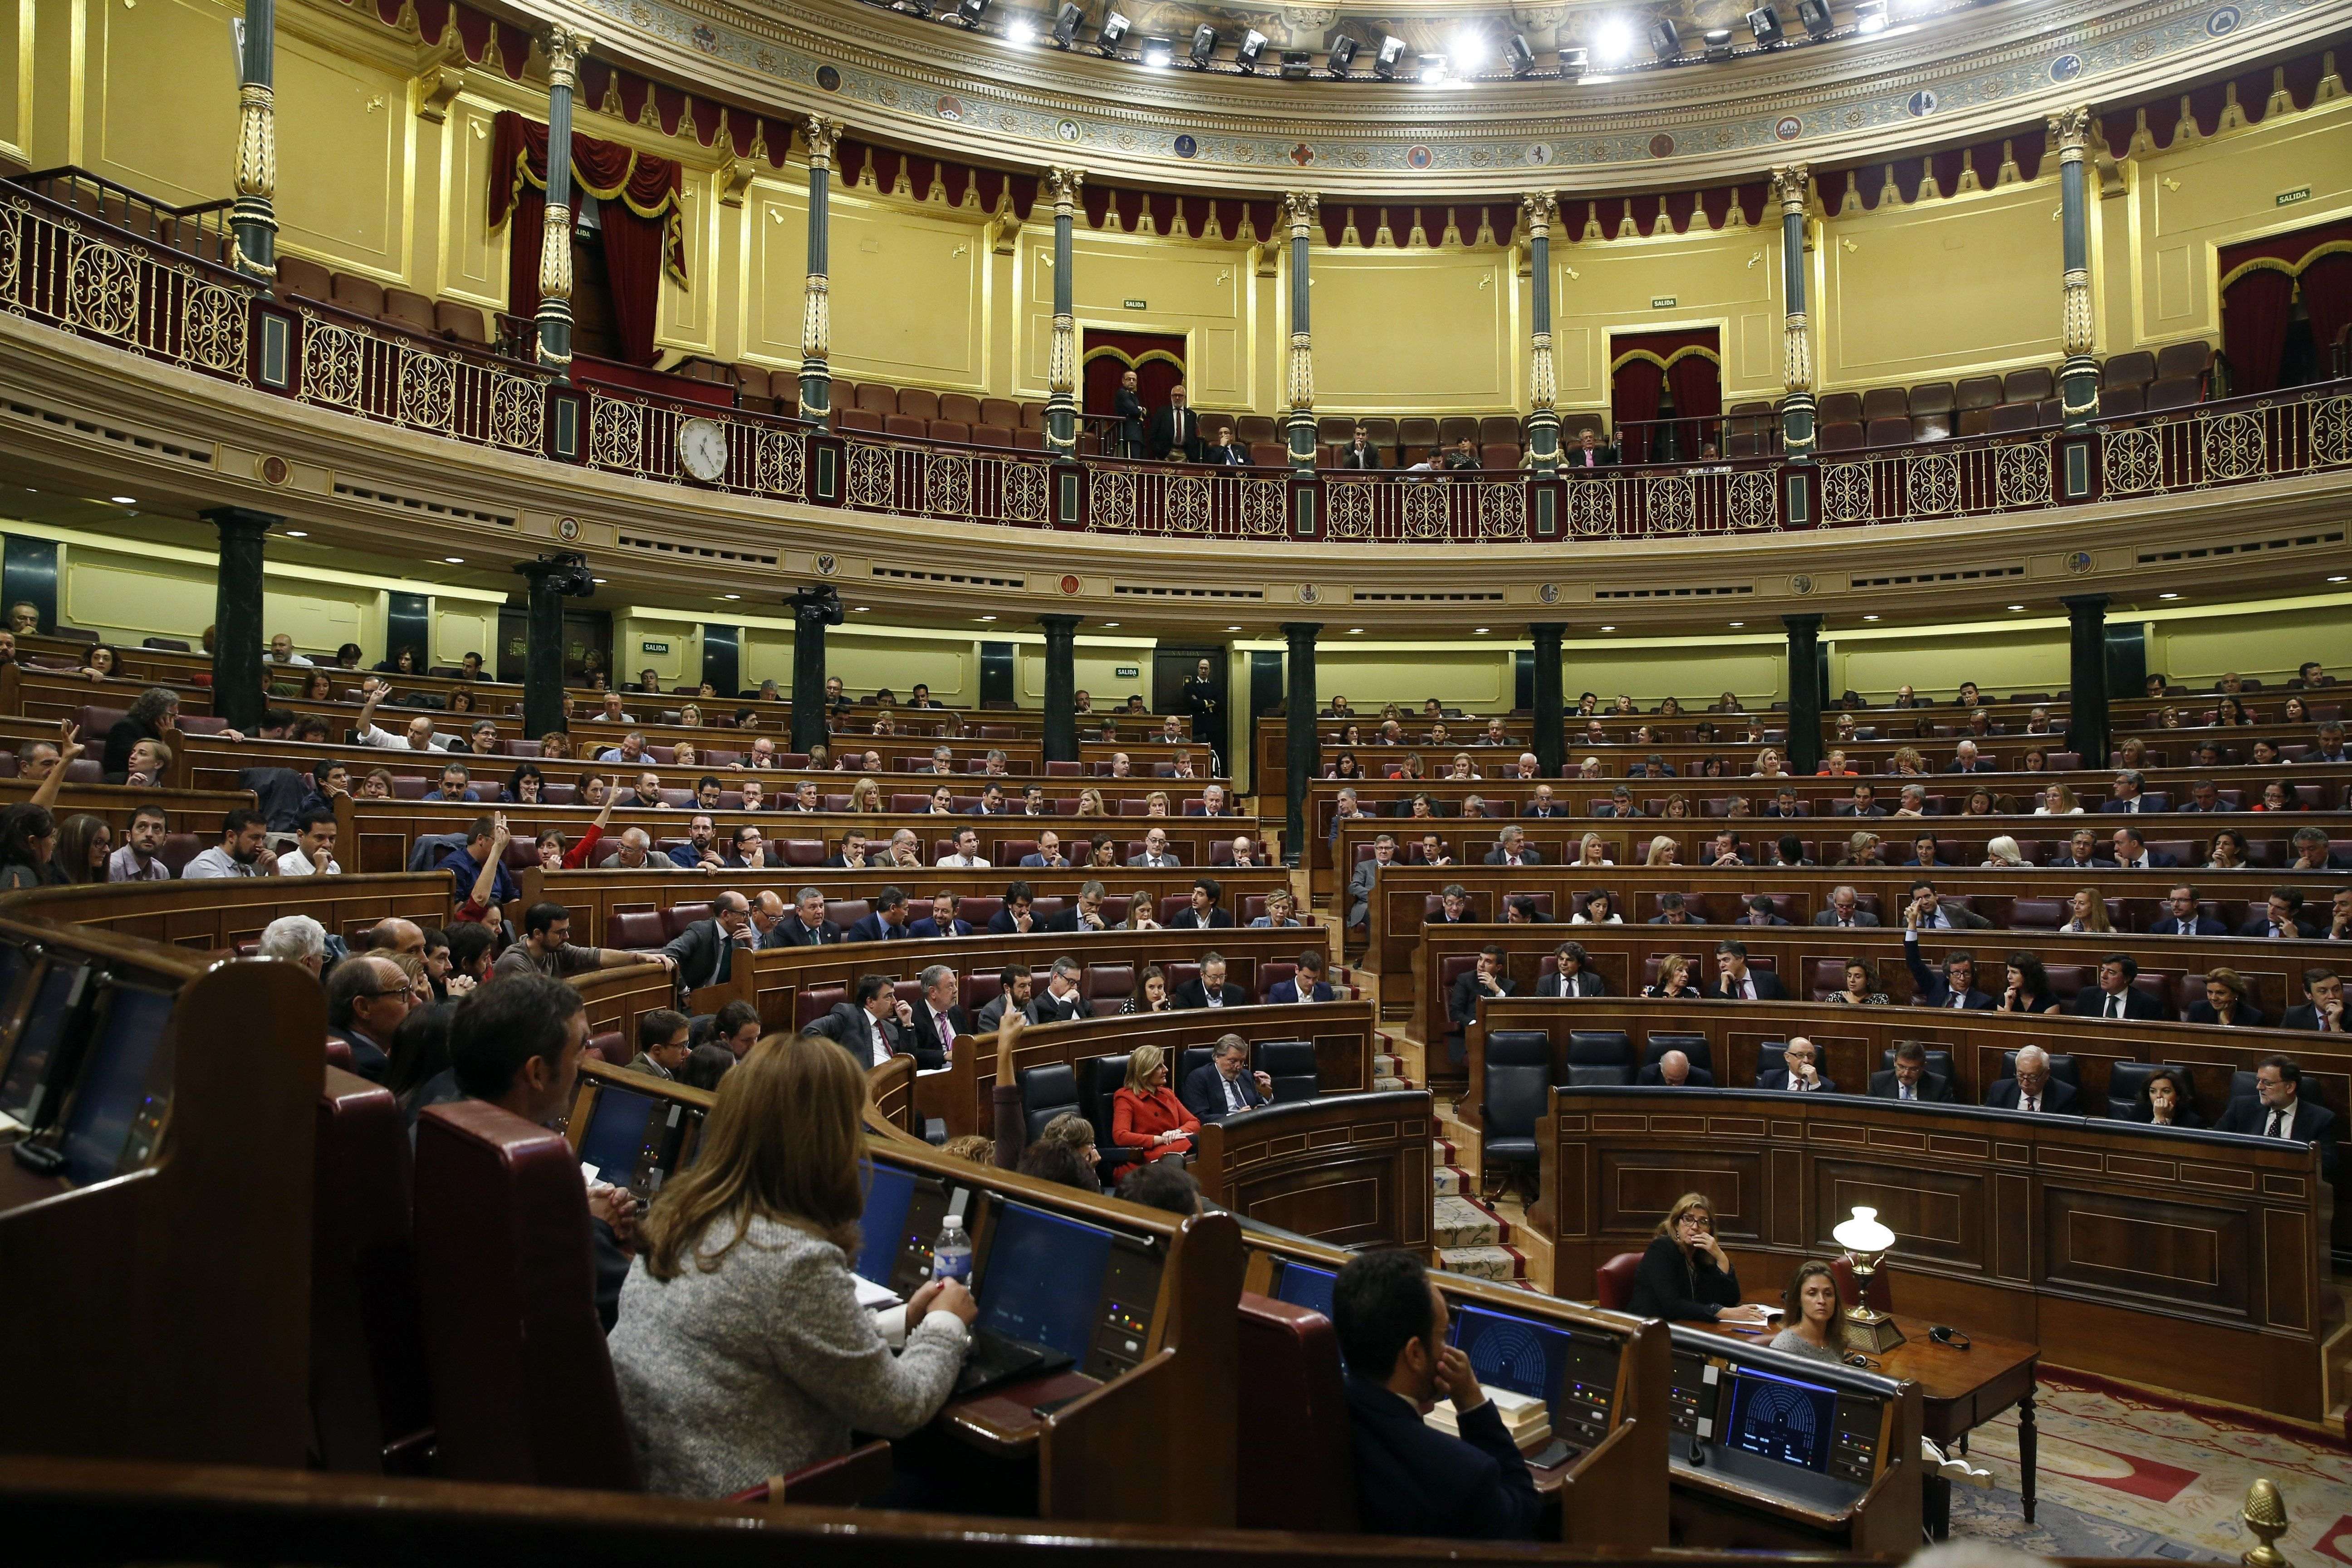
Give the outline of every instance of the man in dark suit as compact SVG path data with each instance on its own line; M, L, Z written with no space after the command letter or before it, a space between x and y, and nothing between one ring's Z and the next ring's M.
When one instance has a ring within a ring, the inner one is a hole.
M1942 905L1933 883L1916 879L1906 889L1906 925L1914 930L1988 929L1991 923L1989 920L1958 905Z
M982 1006L975 1020L976 1033L992 1038L997 1032L1007 1009L1023 1017L1026 1018L1033 998L1034 977L1027 964L1010 964L999 971L999 993Z
M1469 906L1467 890L1460 883L1449 883L1440 891L1438 910L1424 916L1424 928L1475 923L1475 916Z
M2241 937L2279 940L2308 940L2315 934L2313 925L2303 914L2304 899L2300 890L2293 888L2277 888L2269 892L2265 914L2248 921L2236 933Z
M1180 1100L1202 1123L1221 1122L1231 1115L1271 1103L1272 1081L1268 1074L1248 1069L1249 1044L1238 1035L1226 1034L1214 1042L1212 1059L1188 1076L1179 1090Z
M1045 921L1043 929L1050 932L1096 931L1107 929L1108 923L1103 917L1102 907L1106 895L1104 884L1097 880L1088 880L1082 885L1076 901Z
M1310 949L1302 951L1294 978L1276 982L1268 990L1266 1003L1273 1005L1292 1005L1306 1002L1322 1003L1336 1000L1336 993L1326 978L1327 962L1322 952Z
M1984 1105L1992 1108L2057 1114L2074 1114L2077 1093L2072 1086L2052 1078L2048 1053L2041 1047L2029 1045L2017 1051L2013 1077L2000 1079L1985 1093Z
M1869 1097L1899 1101L1950 1103L1954 1100L1948 1077L1927 1072L1926 1051L1917 1042L1906 1041L1896 1047L1894 1067L1871 1074L1868 1089Z
M1165 830L1156 826L1147 832L1142 853L1129 858L1127 863L1131 868L1156 869L1181 868L1181 858L1171 849Z
M1745 943L1728 938L1719 942L1716 952L1718 979L1711 994L1721 1000L1777 1001L1787 999L1784 986L1773 973L1749 969Z
M1062 850L1059 836L1049 828L1040 833L1037 849L1023 857L1019 863L1021 868L1069 869L1071 863Z
M397 1027L416 1004L404 973L386 956L358 954L345 960L328 974L329 1038L342 1040L351 1049L354 1072L373 1081L383 1082L389 1068L389 1045Z
M929 915L910 922L907 931L909 936L918 940L966 937L973 934L974 929L969 921L960 918L961 895L950 890L943 890L931 896Z
M2304 971L2306 1002L2285 1009L2280 1026L2290 1029L2342 1035L2347 1029L2343 981L2330 970L2315 967Z
M1366 427L1360 421L1353 426L1349 445L1341 451L1339 466L1346 469L1376 470L1384 467L1378 447L1373 443Z
M1065 1022L1088 1016L1088 1010L1080 987L1081 968L1077 959L1066 955L1054 959L1046 988L1034 994L1026 1006L1031 1023L1040 1024Z
M1462 1033L1475 1017L1479 998L1517 995L1517 983L1507 973L1505 950L1498 944L1489 943L1480 951L1474 967L1459 975L1452 986L1448 1001L1448 1015L1451 1026L1448 1046L1456 1061L1466 1060L1466 1047L1462 1042Z
M1250 457L1247 447L1237 441L1231 425L1220 425L1216 429L1215 444L1208 447L1204 454L1204 460L1213 465L1234 466L1249 466Z
M1123 373L1114 400L1114 413L1121 421L1118 430L1118 456L1137 459L1143 455L1145 439L1144 413L1139 398L1138 374L1131 369Z
M2095 836L2090 828L2078 828L2072 833L2068 847L2047 862L2052 868L2104 869L2115 868L2113 862L2098 853Z
M852 832L845 835L841 849L823 862L825 868L866 868L874 862L869 856L866 840L860 833Z
M1975 963L1972 953L1958 950L1947 952L1941 975L1929 970L1921 958L1916 929L1905 930L1905 956L1915 984L1914 1005L1930 1007L1966 1010L1990 1010L1995 1005L1992 996L1974 987Z
M2179 864L2179 858L2171 853L2149 849L2137 826L2126 826L2116 829L2113 836L2113 858L2119 868L2138 870L2176 868Z
M825 898L821 889L805 886L796 892L794 904L763 937L759 944L764 948L837 944L845 939L841 928L825 918Z
M1196 879L1192 887L1190 903L1185 909L1177 912L1167 923L1169 929L1207 929L1231 927L1235 923L1232 913L1221 906L1222 885L1212 878L1202 876Z
M2137 771L2126 769L2116 773L2113 787L2113 798L2102 803L2099 809L2104 813L2136 813L2155 809L2146 799L2143 775Z
M948 965L936 964L924 968L916 978L922 988L921 1000L912 1007L910 1048L920 1068L937 1068L948 1066L959 1043L973 1033L971 1021L958 1003L959 983L955 971Z
M987 930L992 935L1027 934L1044 930L1044 920L1034 911L1034 892L1027 881L1016 881L1007 886L999 911L990 920Z
M1249 994L1241 986L1226 982L1227 964L1222 954L1212 952L1203 955L1198 974L1177 988L1171 998L1172 1006L1179 1010L1244 1006L1250 1004Z
M1832 889L1829 906L1817 913L1811 923L1818 927L1875 928L1880 924L1877 915L1860 909L1858 890L1850 886L1840 886Z
M2225 923L2200 912L2197 895L2192 888L2183 886L2171 889L2168 899L2168 912L2150 926L2148 933L2162 936L2225 936L2230 934Z
M1346 1386L1362 1530L1378 1534L1466 1539L1535 1540L1545 1509L1522 1456L1499 1418L1462 1349L1447 1344L1448 1313L1444 1299L1429 1282L1423 1259L1409 1251L1391 1250L1357 1255L1341 1268L1334 1293L1333 1322L1348 1373ZM1441 1396L1453 1399L1459 1438L1429 1426L1423 1417Z
M850 942L898 940L908 935L907 901L903 891L896 887L887 887L876 896L871 912L851 925L844 934Z
M1818 1048L1808 1037L1794 1037L1784 1047L1784 1067L1766 1070L1759 1074L1758 1088L1767 1091L1838 1093L1836 1083L1820 1071Z
M1555 798L1552 785L1541 783L1537 787L1529 803L1520 808L1520 816L1541 818L1564 817L1570 815L1569 808Z
M1199 461L1201 450L1197 414L1188 406L1186 388L1180 381L1170 389L1170 405L1150 414L1148 434L1150 455L1155 460Z
M1636 1085L1643 1087L1714 1087L1711 1071L1693 1067L1686 1054L1679 1050L1668 1050L1655 1062L1643 1066L1637 1075Z
M2263 1060L2256 1071L2256 1098L2233 1100L2215 1123L2215 1131L2304 1142L2316 1146L2320 1152L2322 1177L2332 1184L2337 1163L2334 1113L2315 1100L2305 1102L2299 1098L2300 1066L2290 1056L2275 1055Z
M756 943L756 934L751 928L749 901L742 893L728 890L714 896L711 917L691 924L660 951L673 963L680 982L689 990L723 983L730 977L733 955L738 947L749 952Z
M1786 927L1791 923L1779 914L1770 895L1752 894L1746 900L1746 911L1733 923L1748 925L1771 927Z
M1615 466L1618 460L1615 448L1601 445L1597 433L1589 427L1581 431L1576 442L1561 453L1560 465L1563 468L1594 468Z
M893 980L884 974L860 975L854 988L854 1000L835 1004L826 1015L809 1025L805 1032L824 1035L844 1047L862 1068L876 1065L908 1047L908 1033L913 1023L913 1010L897 998Z
M1591 968L1590 956L1579 942L1561 942L1555 951L1555 970L1539 979L1536 994L1539 997L1575 997L1605 995L1609 994L1605 980Z
M1500 831L1496 847L1485 856L1485 864L1507 867L1533 866L1542 864L1539 853L1526 844L1523 830L1515 825L1507 825Z

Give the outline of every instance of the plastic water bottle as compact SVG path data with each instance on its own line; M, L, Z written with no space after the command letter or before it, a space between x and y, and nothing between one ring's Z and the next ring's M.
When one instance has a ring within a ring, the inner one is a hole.
M938 1281L953 1279L969 1286L973 1258L973 1247L959 1216L950 1213L946 1218L933 1249L931 1278Z

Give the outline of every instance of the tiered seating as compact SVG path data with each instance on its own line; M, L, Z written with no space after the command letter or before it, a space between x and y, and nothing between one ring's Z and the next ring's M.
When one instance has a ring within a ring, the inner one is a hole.
M281 300L305 299L325 304L424 336L485 350L497 348L482 311L475 306L448 300L436 300L412 291L385 286L355 274L341 273L299 256L280 255L275 292Z

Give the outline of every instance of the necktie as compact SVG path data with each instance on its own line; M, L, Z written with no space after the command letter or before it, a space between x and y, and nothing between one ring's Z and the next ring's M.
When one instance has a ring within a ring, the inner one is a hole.
M2021 1108L2028 1112L2039 1112L2039 1095L2032 1095L2026 1098Z
M943 1055L951 1056L955 1037L952 1024L948 1015L935 1011L935 1029L941 1045Z
M1245 1109L1237 1079L1224 1079L1227 1101L1228 1111L1236 1111Z
M1950 1005L1957 1009L1965 1009L1967 999L1967 994L1957 990L1951 993Z
M2111 1019L2120 1019L2122 1016L2122 997L2118 994L2110 994L2107 1005L2106 1016Z
M718 952L710 978L706 984L713 985L718 984L725 974L729 963L732 943L727 932L722 929L714 928L718 940Z
M2268 1121L2264 1134L2268 1138L2275 1139L2283 1137L2282 1121L2284 1112L2276 1108L2269 1111Z
M1900 1097L1905 1101L1916 1100L1916 1093L1914 1088L1909 1085L1903 1085Z
M869 1030L872 1039L871 1058L873 1062L879 1063L893 1055L888 1040L881 1024L869 1014L868 1018Z

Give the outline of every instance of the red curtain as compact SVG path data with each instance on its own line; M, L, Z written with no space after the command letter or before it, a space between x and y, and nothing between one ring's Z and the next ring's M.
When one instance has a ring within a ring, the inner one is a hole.
M541 188L525 184L514 193L510 215L513 230L509 249L509 312L526 321L535 317L540 300L539 284L541 233L543 226L545 198Z
M2308 316L2322 377L2334 376L2333 346L2338 334L2352 321L2352 254L2338 252L2319 257L2306 265L2297 279Z
M2244 272L2221 293L2222 348L2230 364L2231 395L2241 396L2266 394L2276 390L2294 299L2294 279L2285 272L2266 267Z
M1665 372L1654 362L1643 356L1625 360L1612 371L1612 413L1621 462L1636 463L1650 459L1652 427L1648 423L1657 418Z
M1686 352L1668 364L1666 376L1673 392L1676 413L1679 456L1685 460L1695 460L1702 454L1702 443L1718 440L1717 429L1721 408L1720 367L1713 356L1700 352Z
M683 167L676 162L638 153L622 144L573 132L571 151L573 179L599 202L615 328L624 357L637 364L652 363L660 275L668 271L683 288L687 282L680 204ZM549 128L509 110L495 117L488 215L493 229L514 217L509 244L510 311L520 316L536 310Z
M663 227L607 205L604 209L603 246L614 327L622 357L635 364L652 364L656 359L655 338L664 239Z
M1115 395L1123 373L1131 368L1138 372L1139 398L1146 410L1167 405L1171 387L1184 379L1185 338L1181 335L1087 330L1083 334L1080 409L1087 415L1109 416L1115 412Z

